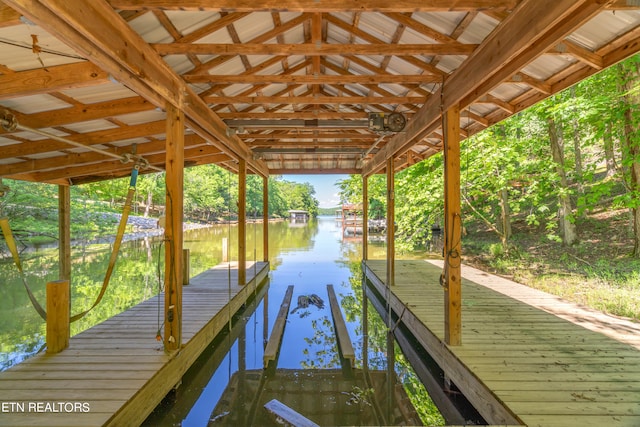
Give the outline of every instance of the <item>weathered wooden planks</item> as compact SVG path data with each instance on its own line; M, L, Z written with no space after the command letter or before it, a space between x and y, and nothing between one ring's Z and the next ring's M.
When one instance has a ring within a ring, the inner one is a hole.
M351 368L355 367L355 352L346 327L345 321L339 306L334 290L333 285L329 284L327 286L328 296L336 333L338 340L340 353L345 360L349 361Z
M640 426L640 352L635 343L640 343L640 325L577 306L554 296L463 266L462 307L462 346L444 345L443 308L438 302L445 298L439 282L442 262L398 261L396 268L396 286L390 288L391 305L398 314L403 312L403 321L489 423L504 423L505 414L512 413L515 418L530 426ZM367 276L383 297L388 292L381 278L385 276L384 261L367 261L364 268ZM467 270L473 278L474 282L467 280Z
M224 264L213 268L191 279L191 284L183 290L183 347L172 355L165 354L161 342L156 341L157 323L157 306L164 307L162 295L152 298L102 323L71 338L69 348L57 355L40 354L0 374L0 403L25 402L86 402L88 411L60 412L56 413L16 411L0 412L0 425L93 426L109 425L118 426L138 426L182 376L227 322L230 316L245 303L268 273L268 263L260 262L255 270L251 264L247 269L248 285L241 287L237 285L237 266Z
M269 362L275 362L278 351L279 351L282 338L288 315L294 287L291 284L287 289L277 317L271 332L267 345L264 350L263 361L265 369L269 364Z

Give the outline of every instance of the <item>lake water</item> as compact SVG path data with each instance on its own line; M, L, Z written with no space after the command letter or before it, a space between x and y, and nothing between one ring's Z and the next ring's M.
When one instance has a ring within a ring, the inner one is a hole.
M185 376L180 387L169 395L147 420L148 426L275 425L273 416L263 408L265 401L276 399L321 425L407 425L407 417L417 412L425 425L444 424L441 417L397 346L387 340L387 329L373 308L364 312L360 266L361 239L343 239L342 231L333 218L327 217L305 224L269 223L271 273L268 282L236 317ZM159 238L148 238L124 243L110 287L101 304L85 318L71 326L73 335L158 293L162 272L158 264L158 255L162 250ZM14 266L7 261L0 264L0 276L5 283L0 288L0 366L5 369L37 352L44 343L44 324L32 308ZM73 249L72 314L91 304L101 284L109 255L110 245L92 245ZM185 247L191 250L191 273L195 275L222 261L222 239L228 239L232 261L237 250L236 226L224 225L185 232ZM316 295L324 303L300 308L289 314L277 362L270 370L263 370L263 351L286 291L289 285L295 286L290 311L298 305L298 297ZM43 302L45 282L57 279L57 252L46 250L27 254L23 262L36 297ZM349 369L340 357L327 292L327 284L333 285L356 354L355 369ZM262 260L262 224L249 224L247 228L248 260ZM384 257L384 248L371 246L370 255ZM394 385L397 378L405 387Z

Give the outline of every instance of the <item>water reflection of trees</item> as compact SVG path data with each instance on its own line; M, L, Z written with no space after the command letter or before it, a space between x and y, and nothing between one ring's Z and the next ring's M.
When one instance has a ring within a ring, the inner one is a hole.
M109 287L101 303L82 319L71 324L71 334L74 335L156 294L157 290L156 266L157 252L150 250L152 244L147 240L125 242ZM0 289L0 335L1 349L0 370L8 368L28 355L37 352L44 342L45 324L32 307L15 266L7 261L0 264L0 274L4 282ZM75 314L84 310L92 304L100 290L109 259L111 249L109 245L92 245L91 247L75 248L72 253L71 313ZM27 279L37 299L44 305L46 300L46 282L58 280L58 255L56 250L47 250L22 257ZM154 335L156 331L150 329L149 334Z
M360 261L356 250L343 245L344 260L351 272L349 284L353 291L353 295L342 297L341 305L347 319L357 322L359 340L353 343L357 353L367 352L367 360L368 368L374 370L386 370L388 361L387 354L387 341L388 327L373 307L372 304L368 304L367 323L367 337L363 331L363 307L365 306L362 288L363 274ZM408 396L419 415L424 425L445 425L445 421L408 361L404 356L396 341L394 347L394 370L403 385ZM363 359L359 359L360 365Z
M101 303L82 319L71 324L72 336L157 294L162 278L163 267L158 268L158 259L163 260L162 236L129 241L123 243L109 287ZM45 324L32 307L15 266L10 259L0 261L0 370L4 370L36 352L44 343ZM72 248L71 314L78 313L91 306L100 290L109 259L111 244L84 245ZM227 236L232 259L237 259L237 225L224 225L185 231L185 247L191 250L191 275L198 274L222 262L222 238ZM47 249L22 254L22 260L28 282L36 298L43 306L46 300L45 291L47 282L59 280L58 253L56 249ZM272 264L278 264L278 254L285 250L300 250L310 247L318 230L317 223L313 222L307 227L290 227L285 221L269 223L269 246ZM263 260L263 230L262 223L247 225L247 260ZM154 337L158 327L150 326L149 334Z
M336 368L340 366L340 361L337 349L337 342L332 321L326 315L318 319L311 320L311 326L314 333L312 337L305 337L304 342L308 345L302 350L306 360L301 361L301 366L306 369L323 369Z

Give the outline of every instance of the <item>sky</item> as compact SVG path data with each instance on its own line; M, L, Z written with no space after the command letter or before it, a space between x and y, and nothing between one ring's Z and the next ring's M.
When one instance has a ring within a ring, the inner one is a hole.
M316 192L315 196L319 203L319 207L324 208L330 208L339 206L340 202L338 194L340 188L336 185L337 181L345 179L349 176L347 175L283 175L284 180L300 183L308 183L312 185Z

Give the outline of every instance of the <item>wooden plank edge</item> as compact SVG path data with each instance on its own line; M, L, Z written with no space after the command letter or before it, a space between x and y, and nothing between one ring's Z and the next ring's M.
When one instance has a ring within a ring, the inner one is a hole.
M265 369L271 361L275 361L277 353L279 350L286 322L293 293L294 286L290 285L287 289L276 320L274 324L273 328L266 347L264 351L263 360Z
M332 284L328 284L327 288L332 315L334 322L337 337L338 337L339 350L343 359L349 360L352 369L355 365L355 353L346 325L344 318L340 309L334 289Z
M179 351L173 354L170 360L146 384L103 425L116 427L127 426L136 426L140 425L173 387L181 381L182 377L226 324L228 319L228 310L223 308L191 339L185 343ZM241 287L238 292L229 303L229 309L234 313L243 306L253 292L265 282L269 268L269 263L265 263L261 270L248 282L247 286Z

